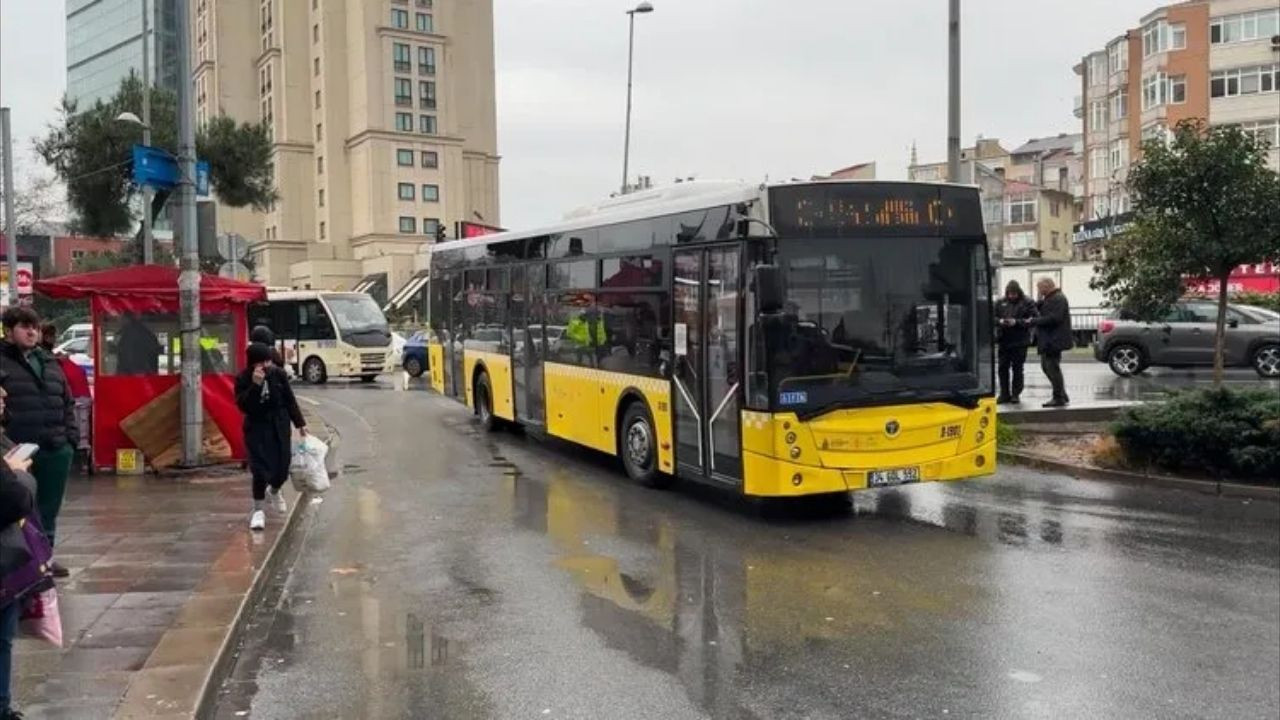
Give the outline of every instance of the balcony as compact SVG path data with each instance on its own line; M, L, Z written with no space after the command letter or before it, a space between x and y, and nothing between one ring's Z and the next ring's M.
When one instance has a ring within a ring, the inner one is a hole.
M1085 108L1084 99L1082 95L1075 95L1073 99L1073 114L1078 119L1084 119Z

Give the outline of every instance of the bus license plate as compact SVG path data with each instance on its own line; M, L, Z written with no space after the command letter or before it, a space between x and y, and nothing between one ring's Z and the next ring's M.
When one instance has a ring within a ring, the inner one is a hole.
M869 471L868 476L868 487L883 487L916 482L920 481L920 472L918 467L901 468Z

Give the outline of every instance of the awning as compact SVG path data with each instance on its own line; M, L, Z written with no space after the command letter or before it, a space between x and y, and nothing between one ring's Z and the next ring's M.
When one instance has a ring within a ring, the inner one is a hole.
M403 306L411 301L416 296L429 280L429 271L423 270L415 274L388 302L383 308L384 313L390 310L398 310Z
M377 273L364 276L352 289L352 292L357 292L372 293L373 289L380 283L385 286L386 280L386 273Z

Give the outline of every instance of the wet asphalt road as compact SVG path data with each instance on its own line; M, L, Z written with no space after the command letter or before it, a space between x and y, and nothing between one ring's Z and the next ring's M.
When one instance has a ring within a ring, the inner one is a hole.
M1007 467L984 481L910 487L857 495L852 511L759 509L686 487L659 493L630 485L610 464L586 451L506 433L484 436L461 406L432 394L382 385L303 391L342 432L347 473L319 505L310 506L289 550L296 558L291 572L282 571L259 607L215 713L218 718L910 718L922 717L1275 718L1280 711L1280 505L1079 481Z

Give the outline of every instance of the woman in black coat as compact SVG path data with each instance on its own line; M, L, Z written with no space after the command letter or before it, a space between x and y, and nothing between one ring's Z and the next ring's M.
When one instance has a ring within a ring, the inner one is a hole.
M250 519L250 530L265 529L263 506L269 487L274 509L282 514L288 509L280 490L288 476L291 459L291 423L305 435L306 424L284 371L272 363L272 348L260 343L250 343L247 352L247 367L237 376L235 387L237 405L244 415L243 430L252 480L253 508Z

